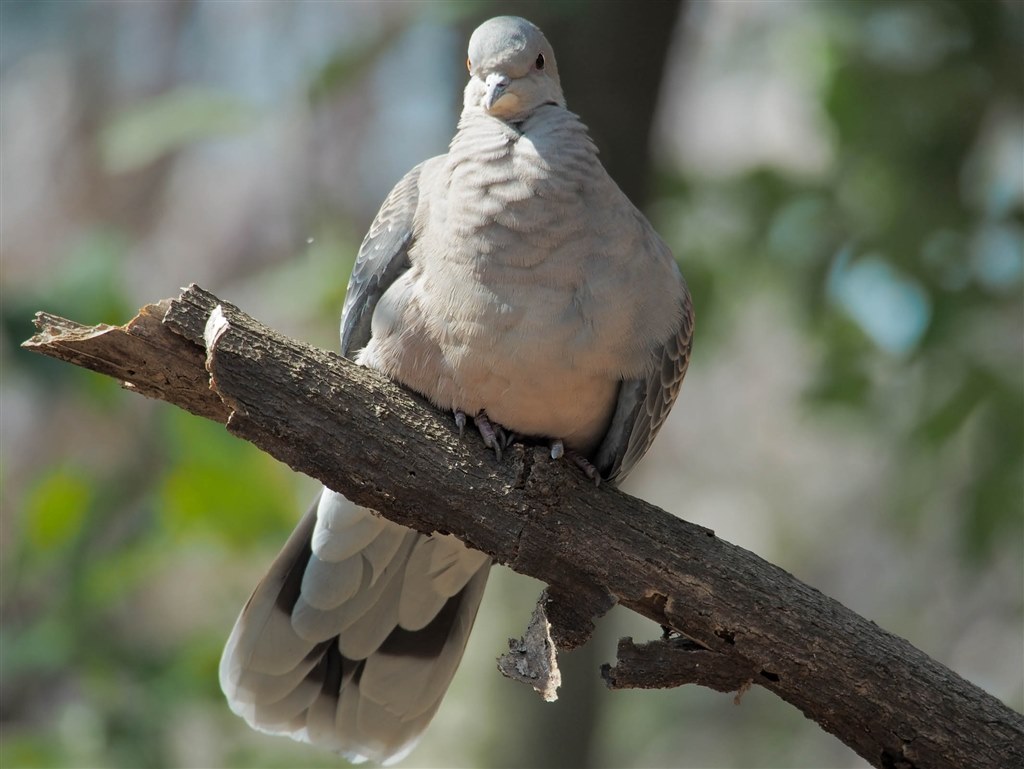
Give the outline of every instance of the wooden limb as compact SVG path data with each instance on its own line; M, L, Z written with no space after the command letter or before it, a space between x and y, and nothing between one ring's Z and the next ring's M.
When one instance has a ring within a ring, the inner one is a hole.
M45 312L37 312L34 323L40 332L23 344L24 348L116 378L125 389L172 403L194 414L225 423L231 412L218 395L208 387L209 376L204 368L205 350L168 330L162 321L171 303L169 299L143 307L135 318L123 326L98 325L89 327Z
M635 689L666 688L691 684L697 684L722 692L743 692L761 675L747 661L735 655L725 655L706 649L683 636L636 645L631 638L620 639L617 650L617 663L614 667L607 665L602 666L602 676L610 689Z
M460 439L449 417L402 388L337 356L283 337L194 285L170 303L161 325L152 306L126 327L88 329L40 314L40 331L25 347L115 376L131 388L225 423L230 431L359 503L417 530L450 532L504 564L551 584L559 596L585 596L586 612L559 611L551 638L585 638L604 595L680 634L708 653L702 663L719 670L718 683L736 681L737 671L754 671L753 682L772 690L878 767L1024 767L1024 717L910 645L751 553L719 539L709 530L686 522L606 485L596 488L567 462L549 460L546 449L513 445L500 464L474 437ZM656 679L663 684L694 678L690 649Z

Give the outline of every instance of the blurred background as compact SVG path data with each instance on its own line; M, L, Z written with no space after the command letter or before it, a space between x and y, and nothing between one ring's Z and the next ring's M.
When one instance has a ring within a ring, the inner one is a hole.
M0 255L2 259L0 762L4 767L331 767L345 764L337 756L251 731L229 712L217 685L217 658L237 613L317 487L211 423L121 390L110 380L20 351L41 308L86 323L124 323L141 307L195 281L286 334L335 350L340 307L357 245L387 191L415 162L445 151L460 110L466 39L477 23L497 13L519 13L541 25L556 48L569 105L590 126L608 169L672 245L693 291L698 320L694 358L680 401L628 490L759 554L911 642L1018 710L1024 709L1024 290L1024 5L1011 1L589 3L447 2L56 2L0 2ZM597 674L622 634L645 640L661 633L653 624L616 608L587 648L562 657L567 678L554 705L496 674L493 660L523 628L541 585L498 567L453 689L408 767L865 767L865 763L794 709L757 687L741 699L697 688L608 693Z

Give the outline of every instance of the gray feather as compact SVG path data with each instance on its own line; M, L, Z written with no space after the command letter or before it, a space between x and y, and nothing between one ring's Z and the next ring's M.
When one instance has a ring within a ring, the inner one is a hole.
M233 710L262 732L281 733L331 747L352 759L367 758L383 763L411 747L440 703L461 658L482 595L491 561L447 535L428 537L382 519L325 489L304 517L243 610L230 637L221 662L221 683ZM312 540L317 535L321 553L346 553L333 539L368 530L359 519L361 515L383 522L376 536L360 550L337 562L326 561L312 553ZM439 607L425 622L416 614L417 627L407 628L400 624L399 609L408 591L427 605Z
M410 266L408 249L413 236L413 222L419 199L419 186L420 174L425 164L421 163L408 172L391 191L371 225L359 249L350 279L342 314L341 329L341 354L351 358L369 341L372 316L379 299L395 280Z
M686 290L677 332L654 352L656 363L647 377L625 380L621 383L611 423L595 455L594 464L604 478L615 483L621 483L650 447L678 396L690 360L694 321L692 302Z

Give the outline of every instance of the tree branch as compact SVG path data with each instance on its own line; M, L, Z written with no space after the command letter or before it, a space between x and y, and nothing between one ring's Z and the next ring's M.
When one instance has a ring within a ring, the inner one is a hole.
M194 285L177 299L148 306L127 326L87 328L40 312L36 319L40 332L23 346L118 378L129 388L215 420L285 463L395 521L420 530L450 532L504 564L551 584L540 642L570 647L588 638L592 620L616 601L689 639L620 646L618 666L604 671L610 686L669 686L692 682L720 689L759 684L790 702L877 767L1003 767L1024 765L1024 718L900 638L890 634L782 570L696 526L608 486L596 488L565 462L550 462L543 448L517 445L500 464L474 440L460 439L449 420L418 396L340 357L283 337Z

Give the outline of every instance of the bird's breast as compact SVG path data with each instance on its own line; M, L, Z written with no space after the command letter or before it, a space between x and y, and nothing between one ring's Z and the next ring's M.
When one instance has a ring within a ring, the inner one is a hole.
M429 397L440 406L473 414L484 409L492 419L522 434L564 438L569 446L588 453L605 433L622 378L639 375L651 356L636 346L634 332L641 301L620 291L633 247L630 227L604 222L591 186L608 177L595 178L596 158L587 156L589 142L559 143L578 149L555 153L556 138L541 130L519 134L510 129L458 134L447 159L444 190L432 200L430 214L410 251L411 269L389 288L374 311L372 337L361 360Z

